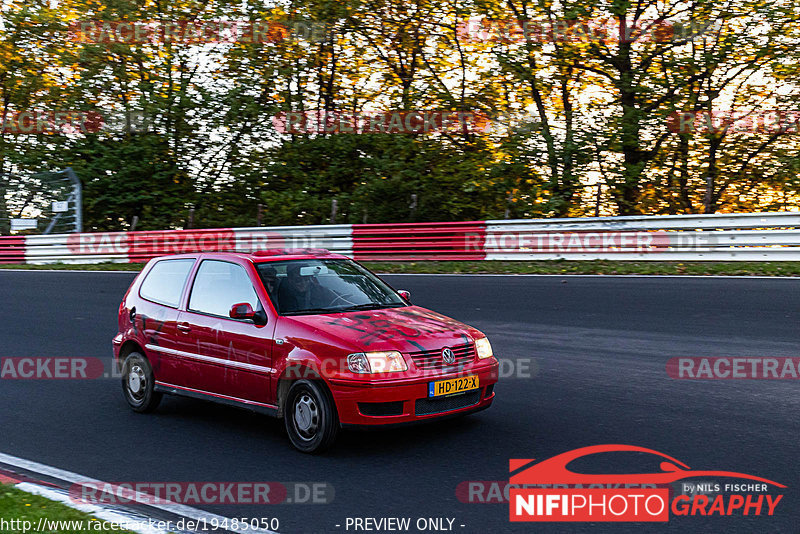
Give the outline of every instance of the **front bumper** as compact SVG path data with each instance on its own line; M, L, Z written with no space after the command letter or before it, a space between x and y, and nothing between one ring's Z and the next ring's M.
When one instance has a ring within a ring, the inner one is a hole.
M344 425L393 425L430 420L482 410L489 407L495 398L494 387L498 380L499 363L495 360L489 364L478 365L457 373L384 381L331 380L329 384L338 412L340 423ZM428 398L428 383L466 375L478 375L479 389L455 395L437 398Z

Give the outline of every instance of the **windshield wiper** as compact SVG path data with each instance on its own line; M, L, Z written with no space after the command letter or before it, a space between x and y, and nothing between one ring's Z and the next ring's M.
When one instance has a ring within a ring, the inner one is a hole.
M337 313L341 311L341 309L335 308L308 308L310 309L296 310L284 312L281 314L285 316L296 315L312 314L331 313Z
M361 311L377 309L390 308L405 307L407 304L397 303L390 304L368 303L337 308L313 308L283 312L282 315L287 316L311 314L340 313L354 311Z
M404 307L405 304L396 303L392 304L366 303L365 304L355 305L344 308L337 311L357 311L377 309L388 308Z

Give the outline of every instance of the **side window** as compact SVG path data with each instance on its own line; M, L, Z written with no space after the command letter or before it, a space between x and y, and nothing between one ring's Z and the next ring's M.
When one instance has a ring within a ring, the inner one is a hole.
M195 278L189 303L189 310L228 318L232 305L240 303L249 303L255 311L259 308L259 302L251 280L242 266L229 262L213 260L204 260L200 266Z
M161 260L152 267L142 284L139 293L141 297L154 302L177 308L180 303L180 298L188 275L195 261L194 259L177 259L175 260Z

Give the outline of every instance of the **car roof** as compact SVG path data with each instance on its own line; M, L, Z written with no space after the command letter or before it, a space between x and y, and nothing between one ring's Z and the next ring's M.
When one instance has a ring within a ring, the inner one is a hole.
M255 251L251 253L233 252L205 252L159 256L157 259L203 258L204 259L231 259L236 258L250 261L257 264L278 261L312 259L348 259L347 256L331 252L325 249L313 248L315 249L275 249Z

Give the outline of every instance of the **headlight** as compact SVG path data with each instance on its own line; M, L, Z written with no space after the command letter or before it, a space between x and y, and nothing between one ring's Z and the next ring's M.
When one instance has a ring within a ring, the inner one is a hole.
M350 354L347 359L349 368L351 372L362 374L367 373L381 373L406 371L408 367L401 353L396 351L387 351L385 352L371 352Z
M475 340L475 344L477 355L479 359L484 359L492 357L493 353L491 345L488 339L486 337Z
M351 372L356 373L370 373L369 363L364 353L356 353L354 354L350 354L347 359L348 361L348 366Z

